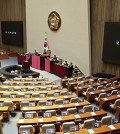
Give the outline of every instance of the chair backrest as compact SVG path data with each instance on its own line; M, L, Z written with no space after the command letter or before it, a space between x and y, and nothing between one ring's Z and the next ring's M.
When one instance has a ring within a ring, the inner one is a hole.
M85 79L90 79L92 77L90 76L86 76Z
M115 107L120 106L120 99L117 99L114 104L114 108L117 108Z
M76 124L74 123L76 122L64 122L62 125L62 129L64 133L67 132L71 131L70 130L70 127Z
M101 90L105 87L103 85L99 85L97 88L97 90Z
M62 96L67 95L67 91L63 91L65 92L60 92L61 97Z
M94 80L92 79L89 80L89 85L92 85L94 82Z
M80 84L78 84L78 87L82 86L80 87L85 86L85 82L83 81L82 80Z
M4 106L8 106L9 107L9 111L14 111L14 106L12 101L4 101L3 104Z
M111 87L111 83L107 83L106 86L106 88Z
M55 99L55 104L59 104L57 105L63 104L63 99L57 99L56 101Z
M42 106L46 106L46 102L48 101L39 101L39 105Z
M84 112L92 112L92 105L87 105L82 108L86 111Z
M113 81L112 85L114 86L118 84L118 83L117 79L116 81Z
M95 121L95 119L88 119L86 120L85 120L83 124L83 128L92 128Z
M98 99L99 102L100 98L106 98L106 93L100 93Z
M31 94L26 94L25 93L24 98L30 98L31 96Z
M77 109L75 108L69 108L67 109L68 113L69 114L73 114L77 113Z
M118 94L118 90L112 90L111 93L111 95L117 95Z
M98 78L97 82L99 83L105 80L103 79L105 78Z
M83 77L79 77L78 76L77 81L81 81L85 79Z
M56 110L48 110L44 112L47 113L51 113L51 116L56 116Z
M104 116L103 118L102 116L101 123L103 125L110 125L112 121L112 116Z
M51 92L46 95L49 97L53 97L54 96L54 92Z
M21 125L19 129L20 133L21 134L34 134L33 131L33 126L31 125L22 125L24 126Z
M68 83L72 83L76 81L74 80L76 79L72 78L68 80Z
M87 87L87 92L93 92L94 90L94 88L93 87L89 87L88 89Z
M19 94L18 92L17 97L20 98L24 98L24 94Z
M52 129L56 130L55 129L55 125L53 124L46 124L42 125L42 132L43 134L47 134L49 133L45 130L49 129L51 130Z
M29 101L21 101L21 107L28 107L29 105Z
M25 116L31 114L32 114L32 116L33 118L37 118L38 116L37 112L35 111L31 111L29 112L25 112Z
M39 97L39 93L34 93L36 94L32 94L32 97L38 98Z
M76 98L71 98L70 102L73 103L77 103L79 99L78 97L74 97Z
M10 94L9 93L5 93L1 96L4 98L9 98L10 96Z

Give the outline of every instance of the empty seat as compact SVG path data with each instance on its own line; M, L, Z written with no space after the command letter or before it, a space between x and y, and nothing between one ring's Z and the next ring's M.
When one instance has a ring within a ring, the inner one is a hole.
M20 105L22 109L22 107L28 107L29 105L29 101L21 101Z
M111 95L117 95L118 94L118 90L112 90L111 93Z
M76 122L64 122L62 125L62 131L65 133L70 131L70 127L76 124L74 123Z
M29 116L29 115L32 115L32 118L37 118L38 117L38 115L36 111L25 112L25 117L27 117L27 115ZM29 117L28 118L29 118Z
M44 112L47 113L51 113L51 116L56 116L56 110L48 110Z
M88 83L90 85L94 84L94 80L92 79L90 79Z
M90 76L86 76L85 79L90 79L92 77Z
M5 93L1 96L4 98L9 98L10 96L10 94L9 93Z
M118 81L116 80L115 82L114 80L112 84L113 86L118 85Z
M20 98L24 98L24 94L19 94L18 92L17 97Z
M103 79L105 78L98 78L97 83L99 83L105 80Z
M39 93L34 93L36 94L32 94L32 97L39 98Z
M55 125L53 124L45 124L43 125L42 126L42 132L43 134L47 134L51 131L49 130L54 131L55 129ZM51 134L53 133L55 132L51 132ZM48 130L48 131L47 132L47 130Z
M76 98L71 98L70 102L72 103L76 103L79 102L79 97L74 97Z
M63 99L57 99L56 101L55 99L55 104L56 104L60 105L63 104Z
M83 81L85 79L83 77L79 77L78 76L77 81Z
M67 110L68 114L73 114L77 113L77 109L75 108L68 108Z
M110 106L112 109L116 109L117 106L120 106L120 99L115 100L115 103L114 104L110 104Z
M101 122L101 125L111 125L112 120L112 116L105 116L103 117L102 118L100 122Z
M34 129L32 125L21 125L19 128L19 130L20 134L35 134Z
M41 106L46 106L46 102L48 101L40 101L37 103Z
M87 90L86 92L84 90L82 94L86 96L86 93L88 92L94 92L96 90L92 87L87 88Z
M25 93L24 98L30 98L32 96L30 94L26 94Z
M92 105L86 105L88 106L84 106L83 108L85 111L86 112L92 112Z
M67 91L63 91L65 92L60 92L60 95L63 96L67 95Z
M86 119L82 125L82 128L92 128L93 126L94 121L95 123L95 119L87 119L87 121Z
M104 87L103 85L99 85L97 88L97 90L101 90L105 88Z
M111 83L107 83L106 86L106 88L111 87Z
M46 95L49 97L54 97L54 92L51 92Z
M100 100L100 98L106 98L106 93L100 93L98 97L95 97L95 100L99 102Z

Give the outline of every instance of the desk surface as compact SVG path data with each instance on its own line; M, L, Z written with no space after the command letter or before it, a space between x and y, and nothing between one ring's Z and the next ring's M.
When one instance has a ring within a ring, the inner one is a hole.
M63 99L70 99L78 96L75 94L71 94L73 95L63 96L52 97L38 98L0 98L0 101L6 101L19 102L24 100L25 101L35 101L46 100L50 100Z
M41 124L50 122L51 123L58 122L63 121L61 122L65 121L69 121L78 119L85 120L87 118L91 118L91 117L95 118L93 117L103 116L107 115L107 112L103 110L98 111L94 112L94 114L93 116L93 112L87 112L83 114L77 114L79 115L79 119L78 117L75 116L77 115L71 114L67 116L59 116L61 117L60 120L57 116L53 116L50 118L41 118L39 119L40 118L26 119L18 119L17 122L18 125L23 124L35 124L37 123Z
M22 91L24 92L20 91L0 91L0 94L14 94L18 95L19 93L19 95L30 94L36 94L45 93L49 93L54 92L52 93L56 92L60 92L69 91L65 88L64 88L61 90L57 89L59 90L46 90L32 91Z
M55 105L49 106L42 106L28 107L22 107L22 109L20 109L24 112L29 111L37 111L44 110L57 109L66 109L64 108L68 109L66 108L77 107L81 107L86 105L90 105L90 103L89 102L85 100L84 102L74 103L65 104L59 105L53 104Z
M0 107L0 112L3 111L8 111L9 109L9 107L7 106L2 106L4 107Z

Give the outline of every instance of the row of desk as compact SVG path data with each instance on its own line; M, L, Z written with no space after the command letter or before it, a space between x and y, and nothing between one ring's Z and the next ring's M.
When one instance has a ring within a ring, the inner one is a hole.
M50 59L48 55L35 54L31 54L29 58L31 58L28 60L32 63L30 63L32 68L34 68L40 70L44 70L48 72L52 73L58 76L64 78L62 77L68 76L66 77L71 77L72 73L73 67L63 66L65 65L58 64L58 61L52 60ZM27 56L29 55L24 55L18 54L18 64L22 65L23 63L24 65L24 61L27 60ZM25 63L26 65L26 62ZM29 62L28 63L29 65Z

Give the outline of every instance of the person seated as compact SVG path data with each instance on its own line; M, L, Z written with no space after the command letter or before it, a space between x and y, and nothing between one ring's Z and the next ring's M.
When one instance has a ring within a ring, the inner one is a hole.
M36 54L37 56L38 53L35 49L34 54Z
M56 55L54 55L53 60L55 60L56 62L57 58Z
M72 62L70 62L69 67L72 67L73 69L73 65Z
M43 54L47 54L47 52L45 48Z
M64 63L65 66L68 66L68 64L66 60Z

